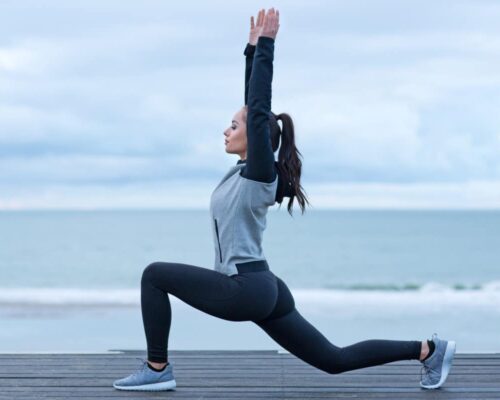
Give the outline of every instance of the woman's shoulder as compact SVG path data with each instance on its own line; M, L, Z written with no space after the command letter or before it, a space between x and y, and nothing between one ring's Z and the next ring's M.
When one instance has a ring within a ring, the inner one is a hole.
M250 179L240 174L242 195L245 202L253 208L272 206L275 202L276 192L279 177L277 173L274 179L272 182L267 182Z

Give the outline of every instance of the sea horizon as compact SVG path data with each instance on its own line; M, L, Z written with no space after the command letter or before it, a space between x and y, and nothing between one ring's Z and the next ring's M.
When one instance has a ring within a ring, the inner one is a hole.
M308 210L303 216L295 210L293 218L283 209L269 209L263 247L271 270L286 282L295 298L297 309L335 344L343 344L371 338L429 338L434 331L457 340L457 349L461 352L499 352L500 308L500 211L482 210ZM214 253L208 210L27 210L21 211L0 211L0 268L2 275L0 286L0 352L105 351L112 349L142 349L145 345L140 308L140 278L145 266L154 261L179 262L213 269ZM281 348L250 323L237 324L208 316L170 295L173 312L171 349L277 349ZM193 335L202 327L206 335ZM245 340L245 347L234 337Z

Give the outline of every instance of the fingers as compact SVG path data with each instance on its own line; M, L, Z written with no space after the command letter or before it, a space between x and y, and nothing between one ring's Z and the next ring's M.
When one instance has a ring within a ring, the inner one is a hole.
M257 38L261 35L268 36L275 38L279 27L279 11L273 7L267 10L263 9L259 10L256 19L252 15L250 20L251 30L252 34Z
M265 14L265 10L263 9L259 11L258 17L257 26L261 27L263 24Z
M272 25L274 25L276 21L277 18L275 9L274 8L270 8L272 9L269 9L266 15L268 23Z
M265 10L263 9L262 9L258 11L256 22L253 16L251 16L251 29L259 28L262 27L264 19L265 14Z
M268 9L267 13L265 13L263 24L265 30L268 31L277 31L279 27L279 11L274 9L274 7L269 9Z

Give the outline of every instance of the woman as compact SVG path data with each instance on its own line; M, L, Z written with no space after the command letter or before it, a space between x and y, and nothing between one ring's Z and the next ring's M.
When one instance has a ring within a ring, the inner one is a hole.
M226 139L226 152L239 155L240 159L223 178L212 194L210 204L215 255L215 270L179 263L155 262L145 267L141 282L141 308L147 343L147 357L137 372L114 383L116 389L153 391L174 389L176 385L172 365L167 358L168 339L171 322L171 309L168 294L172 294L193 307L219 318L232 321L252 321L260 327L281 346L307 363L330 374L335 374L399 360L416 359L422 361L425 375L419 384L425 388L436 388L442 385L448 374L455 349L455 342L440 340L435 333L430 341L367 340L340 348L331 343L297 311L292 294L286 284L270 270L262 250L262 239L268 207L289 197L288 212L296 196L303 212L306 200L300 186L301 164L294 140L294 130L291 118L286 114L275 115L271 110L271 89L275 40L279 25L279 12L273 8L267 11L261 10L256 21L251 17L250 39L246 47L245 106L235 114L231 127L224 132ZM274 154L281 141L279 163L274 162ZM278 118L283 124L282 130L277 123Z

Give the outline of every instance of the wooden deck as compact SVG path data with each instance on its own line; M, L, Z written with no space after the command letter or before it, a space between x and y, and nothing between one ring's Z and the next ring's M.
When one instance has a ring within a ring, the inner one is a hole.
M271 351L180 351L170 350L169 358L173 363L177 387L175 391L153 393L117 391L112 386L112 382L135 371L141 362L136 357L145 357L145 351L129 351L98 354L0 354L0 399L12 399L67 398L74 399L135 398L232 399L320 399L330 398L343 399L474 399L500 399L500 353L490 354L456 354L452 370L444 386L436 390L424 390L419 387L420 363L408 360L332 375L316 369L289 354Z

